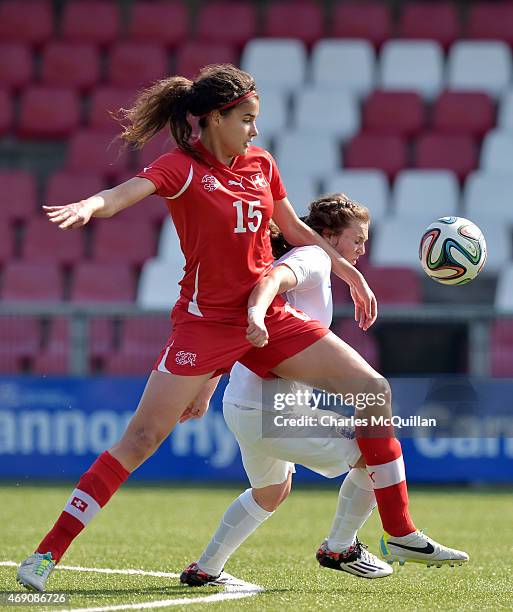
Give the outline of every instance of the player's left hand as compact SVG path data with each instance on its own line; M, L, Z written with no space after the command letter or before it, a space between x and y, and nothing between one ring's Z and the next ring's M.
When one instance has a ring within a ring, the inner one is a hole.
M201 399L196 399L189 404L182 414L178 422L183 423L189 420L202 418L206 413L209 407L209 401Z

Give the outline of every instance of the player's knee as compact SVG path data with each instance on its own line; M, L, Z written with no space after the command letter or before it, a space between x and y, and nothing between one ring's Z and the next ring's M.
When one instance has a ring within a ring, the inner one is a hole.
M133 456L135 460L143 461L153 454L165 437L158 429L141 427L124 437L124 445Z

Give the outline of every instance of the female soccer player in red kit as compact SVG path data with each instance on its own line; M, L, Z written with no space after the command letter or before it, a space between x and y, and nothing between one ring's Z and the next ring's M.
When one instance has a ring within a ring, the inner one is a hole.
M271 271L273 262L268 225L272 217L291 245L320 245L331 258L333 271L349 284L359 326L366 330L374 323L377 313L376 300L361 273L342 258L325 240L299 220L288 200L276 164L269 153L249 143L258 134L255 123L259 110L259 99L252 76L228 64L204 67L194 82L178 76L162 80L140 94L133 108L125 112L127 126L122 135L125 141L140 147L164 127L169 126L177 146L127 182L66 206L45 206L49 220L63 230L82 227L93 217L109 217L155 193L166 199L186 260L179 299L172 312L172 333L157 360L136 411L119 442L100 456L80 479L57 522L28 559L18 568L18 580L27 587L43 590L50 573L74 539L138 466L151 456L175 426L183 412L202 393L206 393L237 360L262 378L271 374L339 393L351 392L357 380L360 391L385 394L387 401L380 413L390 416L390 395L388 383L357 354L317 321L308 320L276 296L266 313L254 308L248 310L248 297L257 283ZM408 513L406 485L399 442L389 432L386 437L359 437L358 444L367 464L375 473L376 498L386 532L398 537L417 533ZM268 342L264 348L256 348L246 336L248 326L262 330L264 317ZM200 138L193 141L189 115L199 117Z

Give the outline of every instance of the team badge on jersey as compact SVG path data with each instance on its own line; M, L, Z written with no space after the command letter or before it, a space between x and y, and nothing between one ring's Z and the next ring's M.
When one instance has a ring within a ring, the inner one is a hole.
M201 181L203 184L205 190L210 192L214 191L218 188L220 184L216 177L207 174L202 177Z
M253 184L256 189L262 189L267 188L268 184L265 178L261 172L249 176Z
M196 353L189 352L183 351L178 351L176 354L175 360L178 365L189 365L195 368Z

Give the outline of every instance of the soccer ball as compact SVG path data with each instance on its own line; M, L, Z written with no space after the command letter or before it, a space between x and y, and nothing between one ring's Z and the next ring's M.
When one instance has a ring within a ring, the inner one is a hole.
M465 218L457 217L443 217L431 224L425 231L421 239L419 250L419 255L422 267L430 278L440 283L448 285L463 285L474 279L482 269L486 261L487 251L485 239L480 229L473 223Z

